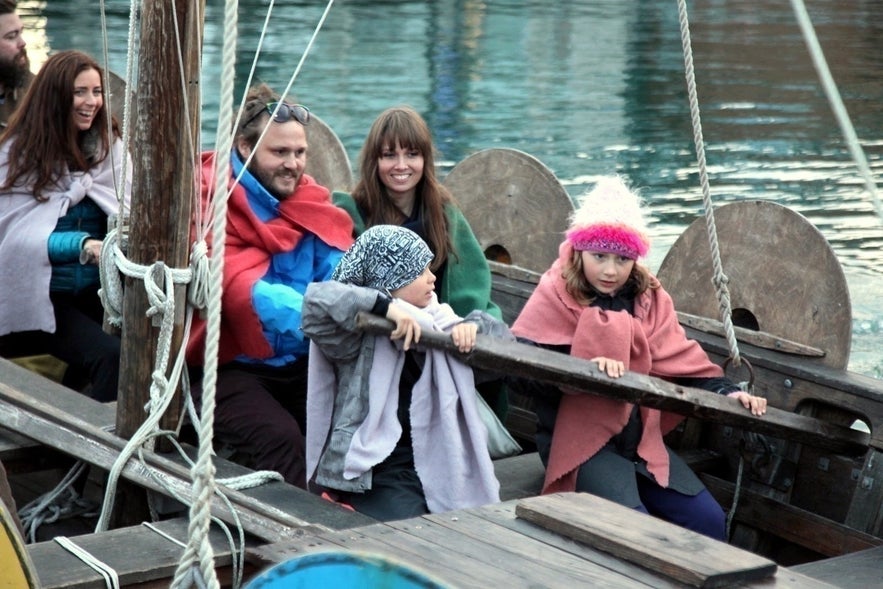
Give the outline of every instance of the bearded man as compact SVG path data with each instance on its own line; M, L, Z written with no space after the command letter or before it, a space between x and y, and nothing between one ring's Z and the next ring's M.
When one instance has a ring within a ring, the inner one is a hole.
M23 24L17 12L17 0L0 0L0 126L5 127L9 118L16 108L31 82L34 76L30 69L30 64L26 49L26 43L22 36Z
M306 130L311 115L306 107L285 101L263 83L248 92L234 138L228 206L215 413L216 436L233 447L254 469L279 471L287 482L306 489L304 444L307 374L309 343L300 326L303 295L309 284L329 279L346 249L352 244L353 225L349 215L332 204L329 191L304 172L308 148ZM196 319L187 351L192 376L196 376L204 361L205 323ZM203 154L201 174L203 198L209 197L214 188L214 152ZM193 379L195 400L199 401L198 380Z

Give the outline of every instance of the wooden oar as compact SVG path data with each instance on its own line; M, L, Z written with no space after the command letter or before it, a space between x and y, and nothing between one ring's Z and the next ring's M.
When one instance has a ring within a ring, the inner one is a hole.
M660 379L628 371L622 378L612 379L601 373L595 363L537 347L478 335L474 350L468 354L460 354L447 333L423 331L419 344L453 353L471 366L497 372L503 375L522 377L668 411L712 422L722 423L754 432L806 444L837 453L856 455L864 453L870 445L870 436L866 433L843 426L769 407L766 414L760 417L753 416L735 399L694 388L676 385ZM390 334L394 326L389 320L366 313L359 313L356 323L359 328L369 333Z

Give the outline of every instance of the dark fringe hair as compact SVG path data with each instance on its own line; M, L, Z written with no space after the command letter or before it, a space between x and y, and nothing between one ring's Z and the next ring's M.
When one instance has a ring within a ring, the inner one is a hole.
M435 256L430 267L434 272L443 265L450 255L455 255L449 234L444 209L445 205L454 201L450 193L441 183L435 173L435 149L429 127L419 113L409 106L399 106L384 110L373 123L359 156L359 179L351 195L367 216L366 223L368 227L381 224L401 225L405 220L404 214L395 206L378 174L378 161L384 149L399 145L405 149L418 151L424 158L423 175L415 190L415 195L419 204L427 242Z

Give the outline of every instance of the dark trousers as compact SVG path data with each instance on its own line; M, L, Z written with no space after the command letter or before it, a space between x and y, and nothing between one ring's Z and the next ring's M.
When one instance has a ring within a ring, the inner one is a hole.
M663 488L647 475L638 472L634 462L606 447L580 466L577 476L576 490L593 494L653 515L686 528L719 540L726 541L725 526L725 514L722 508L697 479L694 494L683 493L670 488Z
M350 505L357 511L381 521L391 521L416 517L428 513L424 492L414 465L412 447L400 445L396 447L390 456L372 469L372 488L364 493L337 493L339 500Z
M249 466L257 470L272 470L280 473L288 483L306 489L305 460L305 426L307 371L307 359L303 358L290 365L283 367L272 367L233 362L219 367L216 387L215 432L217 437L248 457ZM191 379L194 399L199 406L201 398L201 370L191 368Z
M76 295L52 293L50 298L53 304L56 323L56 333L33 331L11 333L0 337L0 357L14 357L43 354L49 354L69 364L62 384L79 390L86 383L92 384L89 393L92 398L102 402L114 401L117 397L120 359L120 338L102 331L103 311L96 290Z

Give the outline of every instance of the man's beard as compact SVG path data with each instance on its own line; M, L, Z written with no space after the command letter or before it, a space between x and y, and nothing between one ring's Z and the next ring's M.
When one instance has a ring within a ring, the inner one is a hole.
M29 71L29 60L24 49L11 60L0 60L0 83L6 91L20 87Z
M258 167L252 163L247 170L257 179L267 192L280 201L284 200L291 195L289 193L281 193L274 187L275 173L271 171L267 171Z

